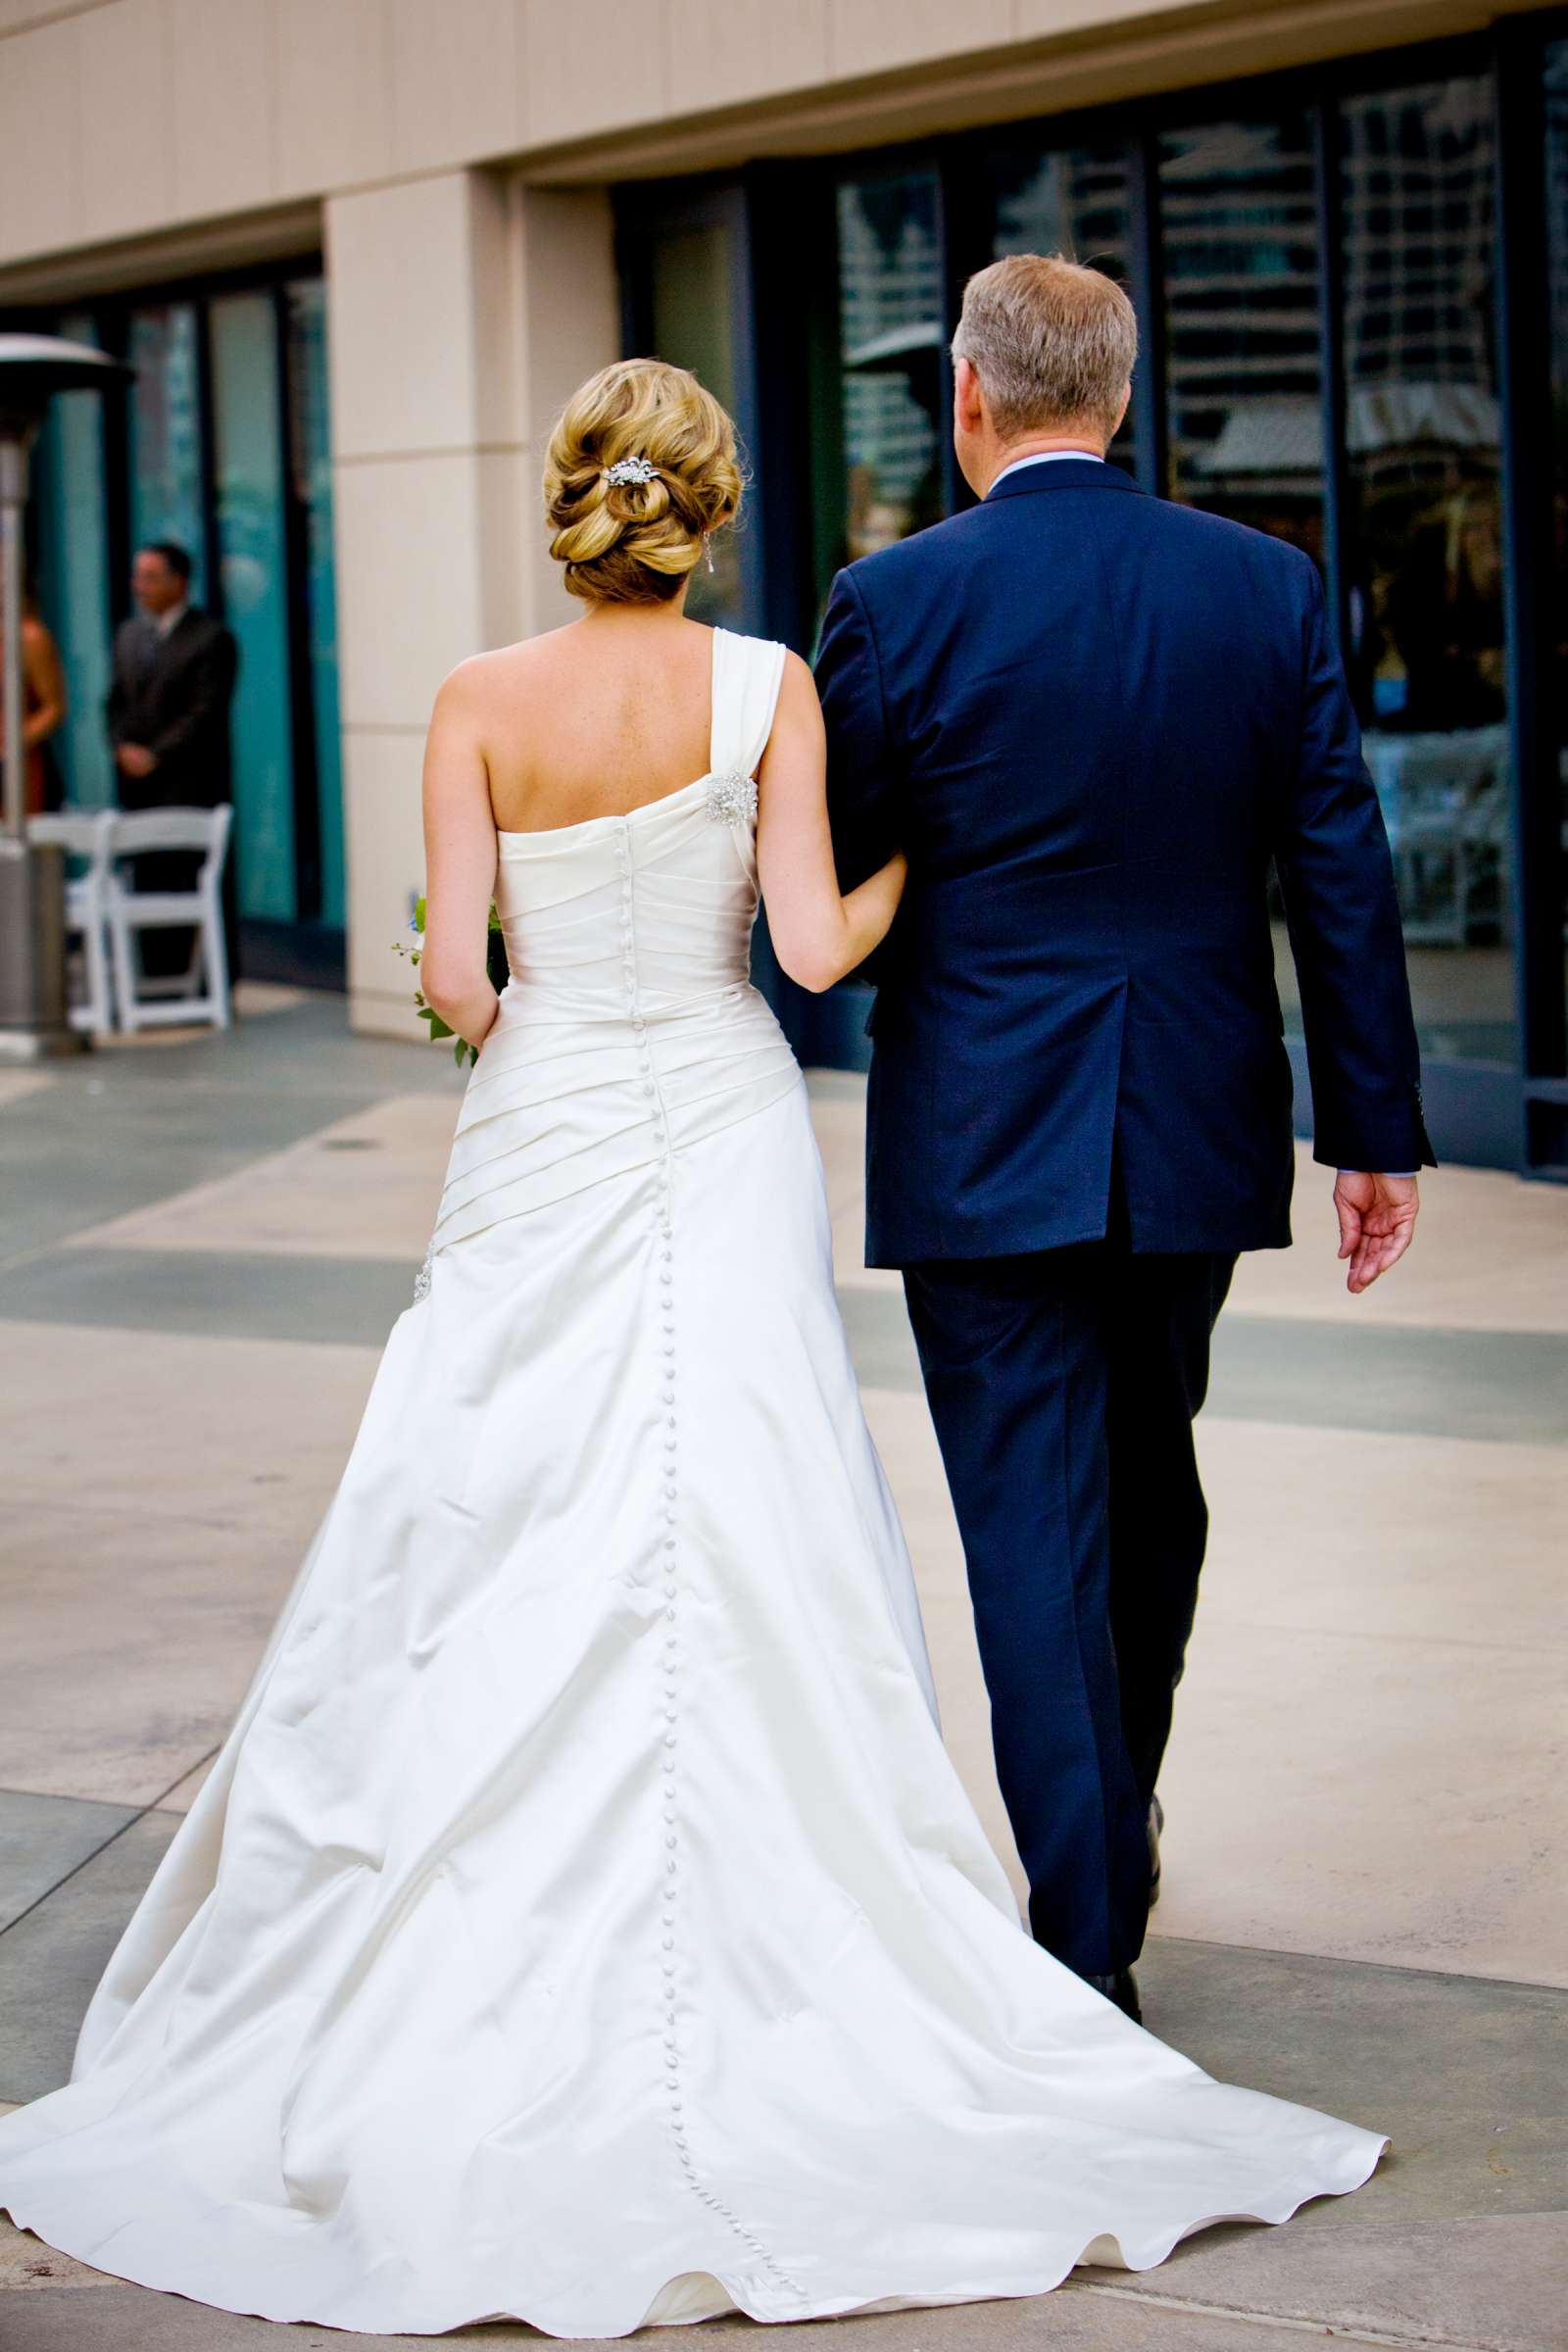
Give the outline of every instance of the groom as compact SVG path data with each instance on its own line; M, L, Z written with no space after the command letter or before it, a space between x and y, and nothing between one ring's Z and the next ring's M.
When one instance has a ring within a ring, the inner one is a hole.
M1215 1325L1240 1251L1289 1245L1293 1091L1276 991L1267 885L1272 860L1285 900L1310 1064L1316 1157L1334 1168L1342 1255L1359 1292L1403 1254L1417 1215L1416 1168L1431 1163L1391 861L1314 564L1297 550L1226 520L1144 496L1104 455L1127 406L1137 336L1130 303L1110 279L1062 260L1018 255L970 279L955 340L955 449L979 505L840 572L825 614L817 675L828 726L830 799L843 881L856 882L901 847L911 864L903 910L874 966L867 1180L869 1263L900 1268L965 1551L1002 1789L1028 1879L1035 1937L1136 2017L1134 1977L1157 1868L1155 1787L1193 1615L1208 1522L1192 1442Z

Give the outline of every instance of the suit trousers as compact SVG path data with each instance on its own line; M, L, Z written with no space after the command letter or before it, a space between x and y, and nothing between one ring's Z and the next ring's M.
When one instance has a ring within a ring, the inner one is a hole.
M1138 1957L1147 1925L1151 1873L1147 1825L1191 1629L1208 1527L1192 1428L1206 1394L1211 1335L1235 1270L1234 1254L1134 1254L1119 1215L1103 1242L1020 1256L924 1263L905 1269L906 1293L936 1431L963 1542L1000 1785L1030 1888L1029 1919L1034 1937L1078 1974L1112 1974Z

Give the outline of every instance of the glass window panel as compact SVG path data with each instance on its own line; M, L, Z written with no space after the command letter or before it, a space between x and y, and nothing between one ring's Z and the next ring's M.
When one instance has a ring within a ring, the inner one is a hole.
M925 172L846 179L837 188L840 357L845 471L844 561L852 561L939 520L945 513L941 441L944 395L943 275L935 174Z
M213 303L210 312L218 522L225 619L239 646L239 673L231 717L238 906L242 916L291 921L297 913L282 445L274 305L269 292L228 295Z
M294 497L304 515L306 606L318 819L319 920L328 927L341 928L345 921L345 862L327 363L325 290L320 277L294 281L285 288L288 328L288 376L291 410L289 442Z
M734 417L737 407L734 229L728 219L713 219L671 227L654 240L651 256L650 295L655 350L659 358L691 369ZM685 610L696 620L736 628L744 626L743 582L737 530L725 529L710 541L711 573L701 564L693 575Z
M1545 168L1553 435L1552 458L1552 564L1548 673L1544 684L1544 724L1554 730L1564 790L1562 879L1568 886L1568 40L1552 44L1546 52L1546 135Z
M59 648L67 684L68 715L49 745L68 804L81 807L113 807L117 796L104 720L104 707L111 676L111 610L106 520L103 396L94 391L59 395L51 404L35 461L39 537L36 583L41 611ZM90 313L62 317L58 330L70 340L95 345L99 338Z
M1349 98L1341 111L1349 579L1349 666L1366 728L1367 757L1387 820L1406 927L1418 1020L1430 1054L1514 1065L1517 1050L1507 877L1509 797L1500 488L1500 414L1494 342L1494 172L1492 83L1477 75Z
M1124 146L999 156L993 161L994 219L991 259L1001 259L1015 253L1059 254L1102 270L1131 292L1131 214L1128 161ZM1131 472L1137 467L1131 410L1108 454Z
M191 304L138 308L129 318L126 357L136 372L128 403L131 535L136 546L163 539L177 541L192 557L192 598L201 603L206 592L203 518L203 481L197 318Z
M1167 405L1171 496L1284 537L1321 562L1323 553L1322 404L1316 178L1311 133L1304 116L1278 121L1223 122L1169 134L1160 141L1159 176L1167 328Z

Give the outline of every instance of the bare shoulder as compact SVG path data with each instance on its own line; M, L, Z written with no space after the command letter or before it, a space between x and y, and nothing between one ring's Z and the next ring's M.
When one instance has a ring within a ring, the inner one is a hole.
M820 700L814 676L808 663L795 651L786 649L781 675L777 709L779 717L798 723L820 723Z
M758 771L777 807L781 787L787 788L786 797L793 802L798 787L820 786L825 760L825 730L817 688L808 663L791 650L785 654L773 721Z

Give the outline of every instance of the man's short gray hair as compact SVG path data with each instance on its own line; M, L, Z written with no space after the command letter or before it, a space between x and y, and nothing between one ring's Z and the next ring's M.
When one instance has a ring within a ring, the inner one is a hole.
M994 263L969 278L952 347L955 359L967 358L979 375L995 428L1004 441L1026 432L1092 425L1108 439L1115 427L1137 354L1137 325L1132 304L1123 290L1102 272L1058 256L1015 255Z

